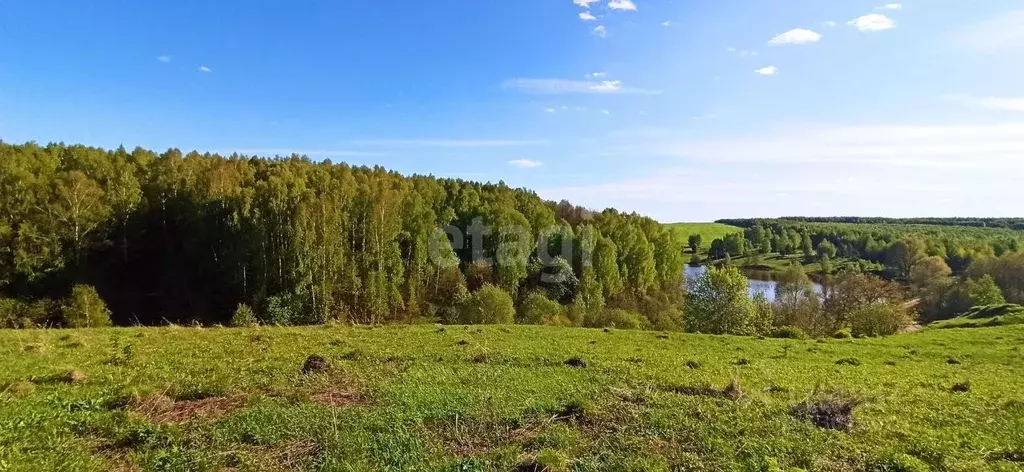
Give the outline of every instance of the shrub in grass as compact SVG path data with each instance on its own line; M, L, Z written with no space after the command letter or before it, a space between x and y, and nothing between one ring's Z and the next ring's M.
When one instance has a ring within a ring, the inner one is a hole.
M521 305L517 317L517 322L521 324L547 325L564 326L571 326L572 324L566 314L566 309L556 301L550 299L540 292L533 292L528 295Z
M647 324L645 319L639 314L627 310L615 308L610 308L602 311L596 316L587 320L590 327L612 327L622 329L643 329Z
M892 303L880 302L875 302L860 308L852 312L849 319L851 332L854 337L868 337L885 336L895 334L911 322L905 309Z
M486 284L471 295L461 308L459 315L459 322L463 324L512 324L515 319L515 310L511 296L500 288L489 284Z
M252 327L257 325L258 321L251 307L244 303L239 303L230 321L230 325L234 327Z
M64 325L70 328L102 327L111 325L110 312L105 303L93 286L78 284L73 287L70 297L66 300L62 310Z
M807 337L806 333L798 327L792 326L781 326L773 330L770 337L784 339L796 339L800 340L808 338Z
M834 332L831 337L835 339L850 339L854 336L849 328L843 328Z

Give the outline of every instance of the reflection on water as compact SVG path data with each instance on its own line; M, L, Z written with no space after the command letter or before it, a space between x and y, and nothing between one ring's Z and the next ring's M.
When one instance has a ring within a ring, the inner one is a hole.
M774 301L777 282L773 281L756 280L748 278L749 290L751 297L758 293L763 293L769 301ZM687 282L696 278L706 271L706 266L695 266L687 265L684 272ZM816 283L813 284L814 289L819 295L823 293L823 285Z

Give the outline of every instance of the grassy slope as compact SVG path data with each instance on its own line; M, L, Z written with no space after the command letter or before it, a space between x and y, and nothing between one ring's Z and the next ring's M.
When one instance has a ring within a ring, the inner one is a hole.
M738 227L717 223L688 223L682 222L665 224L665 226L672 228L680 237L685 244L689 236L693 234L700 234L702 237L702 248L706 250L710 247L711 243L714 239L723 238L728 234L737 233L742 233L743 229Z
M241 329L143 328L64 331L4 331L0 340L0 462L15 470L105 470L112 467L175 470L307 468L322 470L507 470L530 459L572 470L770 470L770 464L814 470L866 470L907 452L942 470L1020 470L1020 464L1004 460L1024 453L1024 325L968 330L931 330L883 339L805 341L695 335L518 326L456 327L413 326L380 328L267 328ZM850 432L824 430L789 414L791 406L834 389L860 400ZM178 406L204 412L195 399L214 399L208 417L183 424L157 424L167 420L152 400L157 393L179 399ZM745 394L740 400L675 393L689 387L726 385L735 377ZM323 354L335 367L329 375L301 376L302 361L311 353ZM59 376L72 369L88 376L77 383ZM573 355L589 363L585 369L562 364ZM969 380L970 392L953 393L952 385ZM836 360L856 358L860 365L838 365ZM702 368L687 368L689 360L699 361Z

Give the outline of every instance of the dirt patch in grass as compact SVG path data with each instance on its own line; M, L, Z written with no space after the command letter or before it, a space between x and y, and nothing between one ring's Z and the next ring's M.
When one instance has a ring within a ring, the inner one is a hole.
M956 393L965 393L971 391L971 385L969 381L960 382L956 383L952 386L951 390Z
M848 399L832 398L805 402L791 407L790 412L792 416L811 422L820 428L842 431L849 431L853 424L854 419L853 410L860 403L854 399Z
M580 368L587 368L588 366L587 361L579 357L573 357L566 360L563 364L569 367Z
M303 375L318 374L327 374L331 369L331 364L322 356L313 354L307 357L303 364L301 371Z
M222 418L241 408L244 404L241 399L232 397L210 397L201 399L176 401L167 396L157 394L130 400L126 406L126 410L142 417L155 424L165 424L182 423L200 419L209 421Z

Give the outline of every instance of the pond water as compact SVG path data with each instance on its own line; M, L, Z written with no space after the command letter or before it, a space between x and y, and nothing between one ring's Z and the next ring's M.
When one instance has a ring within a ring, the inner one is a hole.
M749 290L751 298L758 293L763 293L769 301L774 301L777 282L773 281L757 280L748 278ZM695 266L687 265L684 272L687 283L688 282L698 277L707 270L707 266ZM819 295L823 294L824 289L821 284L813 283L814 289Z

